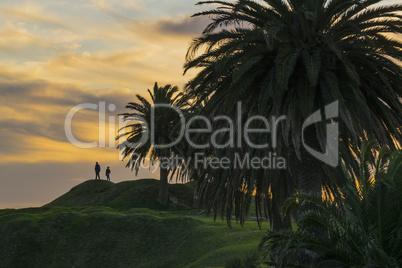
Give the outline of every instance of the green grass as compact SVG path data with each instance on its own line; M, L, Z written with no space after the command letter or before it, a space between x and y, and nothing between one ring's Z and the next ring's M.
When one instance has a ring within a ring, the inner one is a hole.
M100 181L91 181L83 183L44 207L14 210L0 210L0 267L143 267L223 267L227 260L249 256L256 252L259 243L265 232L260 230L254 221L246 222L244 227L234 224L231 230L224 221L215 221L211 218L199 214L199 210L189 209L192 202L191 198L193 189L192 185L170 185L171 194L179 199L179 204L162 207L147 196L155 194L156 180L141 180L116 184Z
M126 181L115 184L115 183L102 180L89 180L73 188L68 192L47 205L48 206L62 206L66 207L87 206L106 206L120 210L126 210L132 208L144 207L159 210L174 210L187 209L192 206L194 190L193 183L183 184L177 184L169 185L169 194L179 199L178 204L171 204L167 207L163 207L157 202L157 198L159 187L159 181L152 179L144 179L133 181Z

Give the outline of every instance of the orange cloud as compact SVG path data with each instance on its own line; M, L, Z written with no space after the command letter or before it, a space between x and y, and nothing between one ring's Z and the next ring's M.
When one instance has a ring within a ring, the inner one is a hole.
M32 136L27 133L26 134L16 133L9 131L3 131L2 138L6 138L10 143L8 150L0 152L0 162L5 163L26 163L49 162L63 162L68 163L94 161L112 162L119 161L119 156L118 151L114 148L102 148L84 149L78 148L71 144L66 142L52 140L45 137Z

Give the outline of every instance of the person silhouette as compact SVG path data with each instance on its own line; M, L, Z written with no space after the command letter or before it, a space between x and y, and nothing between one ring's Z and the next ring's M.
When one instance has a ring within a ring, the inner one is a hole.
M96 174L95 181L98 177L99 179L100 181L100 174L101 168L99 164L98 163L97 161L96 163L95 168L95 172Z
M111 172L110 167L107 167L106 172L107 181L110 181L110 174Z

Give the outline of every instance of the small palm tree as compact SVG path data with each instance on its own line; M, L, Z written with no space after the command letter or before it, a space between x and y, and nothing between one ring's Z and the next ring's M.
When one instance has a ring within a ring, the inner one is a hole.
M180 115L177 110L178 108L182 113L186 103L182 93L177 94L178 90L177 86L166 85L160 88L156 82L152 92L148 89L151 102L139 95L135 95L140 103L131 102L125 107L135 112L122 113L124 120L131 122L121 129L122 133L117 138L125 137L126 141L118 145L118 149L122 150L124 158L129 157L126 167L130 167L135 171L137 175L141 165L147 158L151 164L162 159L167 160L175 147L161 148L154 145L168 145L175 141L180 134L174 126L180 121ZM158 200L162 205L166 205L168 201L168 180L169 170L167 165L160 162L160 184ZM156 105L163 105L163 107L153 107ZM154 134L154 140L151 139L152 133Z
M303 203L311 209L301 215L298 223L299 228L296 232L288 231L276 233L270 232L261 245L266 254L270 253L275 257L278 267L290 267L294 265L300 265L318 267L402 267L402 150L391 152L388 147L384 147L379 151L373 151L373 142L362 145L359 170L345 169L344 175L348 182L341 190L344 199L340 202L327 201L323 204L316 196L303 194L290 198L285 205L284 210L294 205L299 205ZM323 236L315 236L311 234L310 229L318 230ZM378 153L375 159L374 152ZM299 257L304 256L304 261Z

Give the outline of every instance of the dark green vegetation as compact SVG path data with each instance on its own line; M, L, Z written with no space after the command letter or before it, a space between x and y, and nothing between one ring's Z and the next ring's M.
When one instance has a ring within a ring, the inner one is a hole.
M288 200L285 209L303 203L308 208L300 217L298 223L299 227L297 231L285 231L277 233L270 232L262 246L268 254L274 255L279 267L295 267L311 265L315 267L402 267L402 150L391 152L387 147L383 147L379 152L373 151L373 143L367 143L362 147L360 159L360 168L352 172L344 170L347 184L340 189L345 200L326 201L324 207L321 199L316 196L302 194ZM320 235L313 235L311 230ZM375 158L375 153L379 154Z
M159 181L146 179L135 181L128 181L116 184L104 181L87 181L75 187L67 193L44 207L13 210L0 210L0 267L134 267L223 267L228 259L245 258L254 254L264 233L258 229L256 222L248 222L244 228L234 225L232 230L228 228L226 222L212 219L199 214L199 210L188 209L192 204L192 196L194 189L191 184L170 185L170 195L178 198L178 205L169 202L168 207L164 208L156 201L159 187Z

